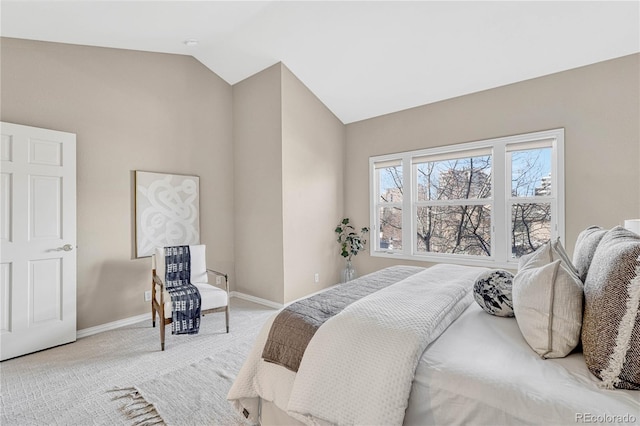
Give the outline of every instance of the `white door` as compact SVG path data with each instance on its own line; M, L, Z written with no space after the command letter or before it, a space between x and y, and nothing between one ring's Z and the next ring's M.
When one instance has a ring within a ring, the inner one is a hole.
M0 127L1 132L0 199L0 361L76 340L76 141L74 134L1 122Z

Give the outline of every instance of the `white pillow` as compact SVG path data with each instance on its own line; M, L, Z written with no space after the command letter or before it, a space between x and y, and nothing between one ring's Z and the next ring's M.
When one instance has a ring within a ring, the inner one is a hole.
M559 358L568 355L579 343L582 320L583 286L559 241L552 243L547 243L531 255L520 267L519 271L514 278L512 292L514 313L521 332L531 348L543 358Z

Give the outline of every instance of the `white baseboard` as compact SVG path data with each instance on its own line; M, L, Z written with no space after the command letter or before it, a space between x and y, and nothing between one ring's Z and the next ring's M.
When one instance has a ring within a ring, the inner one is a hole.
M76 337L78 339L90 336L101 332L108 331L119 328L125 326L137 323L142 321L151 319L151 312L147 312L149 313L142 314L112 322L80 330L77 330Z
M99 333L134 324L146 320L150 319L150 312L100 325L76 331L76 338L78 339L90 336ZM272 301L249 295L235 291L229 293L230 297L235 297L276 309L281 309L283 305Z
M237 298L249 301L263 305L269 307L276 309L281 309L284 305L269 300L253 296L235 291L230 292L230 297L237 297Z

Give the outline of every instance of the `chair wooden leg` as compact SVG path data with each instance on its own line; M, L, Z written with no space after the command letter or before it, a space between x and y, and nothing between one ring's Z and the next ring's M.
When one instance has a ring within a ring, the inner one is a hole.
M165 347L165 327L166 329L164 310L164 306L161 306L158 311L160 318L159 317L160 325L160 334L161 346L161 350L164 351Z
M161 346L161 350L164 351L165 347L165 330L166 324L165 326L164 321L162 321L162 323L160 327L160 334Z
M229 333L229 307L227 304L225 311L226 329L226 333Z
M156 325L156 311L153 299L151 302L152 318L152 326L155 327Z

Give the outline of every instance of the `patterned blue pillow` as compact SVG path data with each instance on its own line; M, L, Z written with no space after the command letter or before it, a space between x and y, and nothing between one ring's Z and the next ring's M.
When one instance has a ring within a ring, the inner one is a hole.
M512 298L512 290L513 274L504 270L491 270L481 274L476 280L474 287L474 298L484 311L494 316L507 317L514 317Z

